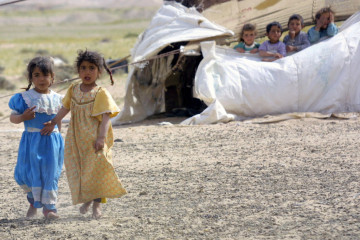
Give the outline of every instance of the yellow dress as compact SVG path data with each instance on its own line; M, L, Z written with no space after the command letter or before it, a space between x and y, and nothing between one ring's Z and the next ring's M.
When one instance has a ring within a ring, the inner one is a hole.
M119 109L107 90L97 86L89 92L82 92L80 89L80 84L72 84L69 88L63 100L63 106L71 111L71 117L65 143L65 160L66 173L71 192L73 204L84 203L99 198L117 198L127 193L117 176L113 167L111 148L113 145L113 135L111 123L105 140L104 149L95 153L94 144L98 134L98 129L101 122L103 113L110 113L110 117L114 117L119 113Z

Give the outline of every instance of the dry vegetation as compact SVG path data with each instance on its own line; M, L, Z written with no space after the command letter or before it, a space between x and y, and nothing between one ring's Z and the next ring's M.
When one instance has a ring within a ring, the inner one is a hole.
M91 1L92 5L87 1L77 1L74 6L64 1L52 1L45 5L43 1L28 1L0 8L0 27L2 36L0 40L0 48L2 55L0 59L0 97L20 91L20 88L27 85L24 74L28 61L36 55L48 55L59 58L65 62L65 66L58 67L56 71L56 80L60 81L77 76L72 68L78 49L89 49L101 52L106 59L117 59L127 56L137 39L138 34L144 30L154 13L158 8L161 2L157 1L151 1L142 5L141 1L131 4L125 4L126 0L115 3L110 0L104 1ZM123 87L126 75L119 73L116 77L116 87L110 90L115 93L115 98L118 104L122 104ZM65 89L67 85L57 85L54 89L61 92ZM7 115L7 109L2 109L0 115ZM104 85L109 86L108 82L104 79Z

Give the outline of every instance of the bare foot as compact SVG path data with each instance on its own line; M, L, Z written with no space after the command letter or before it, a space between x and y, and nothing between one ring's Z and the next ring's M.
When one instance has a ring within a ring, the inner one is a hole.
M96 219L97 219L101 218L102 214L101 211L101 207L99 202L94 202L93 205L93 213L92 217Z
M52 220L57 219L60 217L54 212L51 211L47 213L46 218L47 219Z
M26 215L27 218L34 218L32 217L36 216L37 212L37 209L31 205L30 205Z
M81 215L82 214L86 214L89 210L90 206L92 202L93 201L88 201L90 202L87 202L83 204L82 205L79 210L80 210Z

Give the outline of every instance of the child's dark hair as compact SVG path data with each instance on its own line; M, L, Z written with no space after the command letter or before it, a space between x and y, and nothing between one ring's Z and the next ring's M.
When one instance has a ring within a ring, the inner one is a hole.
M330 8L332 7L325 7L323 8L318 11L317 12L315 15L315 24L316 24L318 19L320 19L321 15L324 13L330 13L335 14L335 12Z
M39 56L34 58L29 62L29 63L27 67L27 76L29 84L28 85L25 89L27 91L29 90L32 84L32 75L36 67L40 69L40 70L44 75L48 75L50 74L52 78L52 84L54 80L54 63L51 57Z
M240 42L244 42L243 35L245 31L254 31L256 36L257 32L256 27L254 24L248 23L246 25L245 23L240 33L239 40L240 38Z
M272 27L275 26L279 27L282 34L283 30L282 27L280 23L276 21L269 23L266 27L266 32L269 33Z
M304 27L304 21L302 16L298 14L295 14L291 15L288 21L288 27L289 25L292 20L296 20L300 21L302 27L303 25Z
M111 71L110 70L106 64L105 60L102 55L98 53L99 52L84 50L86 51L79 50L78 53L75 63L77 71L79 71L81 63L85 61L89 62L96 65L98 68L99 72L103 72L101 71L105 68L108 74L110 75L111 85L115 84L114 83Z

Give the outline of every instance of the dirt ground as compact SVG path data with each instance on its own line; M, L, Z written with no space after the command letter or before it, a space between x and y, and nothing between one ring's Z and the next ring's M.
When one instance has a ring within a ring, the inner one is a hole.
M175 118L146 120L138 124L114 127L115 142L113 153L116 172L129 193L120 199L110 199L103 207L103 217L99 220L92 219L91 214L81 215L78 210L79 206L72 205L64 169L60 180L58 208L60 219L52 221L45 220L39 211L37 218L28 220L25 216L28 205L25 195L16 184L13 175L22 126L9 123L7 118L0 120L0 135L2 142L0 149L0 239L273 239L360 239L360 178L359 143L360 117L347 120L335 119L320 120L311 118L292 120L271 124L250 124L242 122L223 124L195 126L184 126L177 124L183 119ZM173 125L163 125L162 122L169 122ZM66 123L62 133L66 134Z

